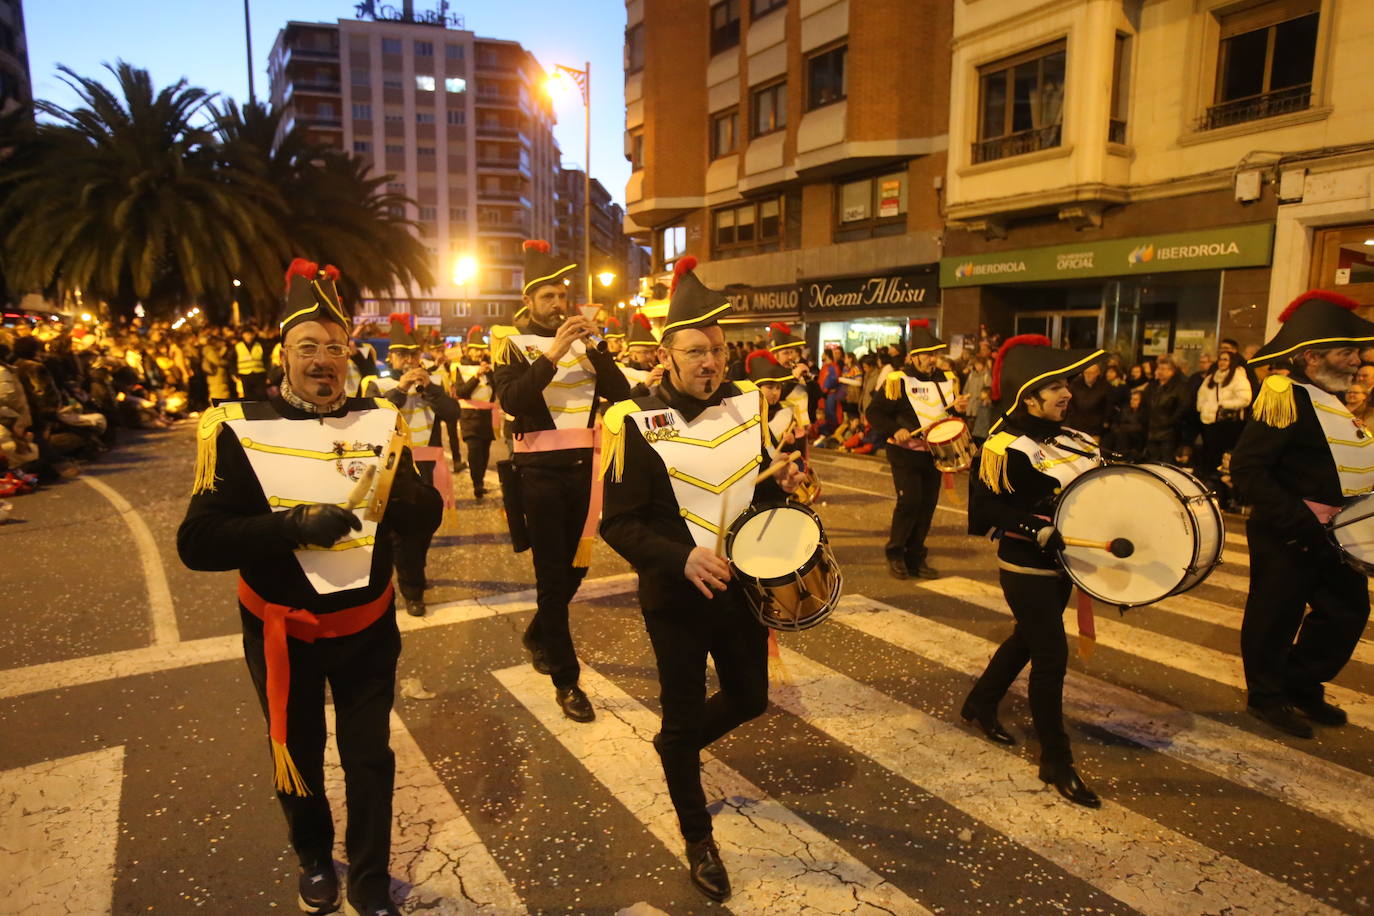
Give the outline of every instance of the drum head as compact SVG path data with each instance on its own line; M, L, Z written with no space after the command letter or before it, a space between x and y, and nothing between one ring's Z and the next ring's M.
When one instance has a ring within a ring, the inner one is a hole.
M736 529L729 546L729 559L740 572L755 579L764 580L788 576L801 570L813 556L821 541L821 530L811 513L788 505L765 509L745 518Z
M1368 575L1374 575L1374 517L1364 518L1374 512L1374 496L1364 495L1347 504L1332 520L1333 524L1332 534L1348 563Z
M1128 606L1147 604L1169 596L1188 576L1197 556L1198 534L1194 518L1183 498L1153 467L1118 465L1088 471L1066 488L1056 509L1054 523L1064 537L1100 541L1127 538L1135 545L1133 555L1122 559L1101 548L1067 547L1060 553L1070 577L1085 591L1109 603Z
M964 422L956 418L948 418L937 422L927 429L925 436L928 443L941 443L953 440L961 436L967 428Z

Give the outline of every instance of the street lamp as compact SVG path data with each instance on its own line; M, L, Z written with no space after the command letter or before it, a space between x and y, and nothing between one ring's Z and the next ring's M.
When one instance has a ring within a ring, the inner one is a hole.
M616 273L608 269L597 273L597 278L603 288L609 288L614 282L616 278Z
M590 259L590 219L591 197L590 158L591 136L590 81L590 63L585 61L583 70L556 64L553 73L549 78L545 88L552 94L568 91L574 83L579 90L585 112L584 189L583 216L583 270L586 277L586 289L587 303L591 304L594 300Z
M453 281L455 285L467 285L477 273L477 262L472 256L464 256L457 259L454 266Z

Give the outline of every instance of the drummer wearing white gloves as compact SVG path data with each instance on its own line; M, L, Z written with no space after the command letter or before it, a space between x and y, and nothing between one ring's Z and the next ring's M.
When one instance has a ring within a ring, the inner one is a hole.
M719 902L731 895L728 875L715 842L700 775L700 750L767 709L767 630L751 612L722 550L723 533L754 503L781 503L796 487L799 475L791 462L769 473L768 438L761 396L752 383L726 380L727 349L717 319L731 308L723 293L706 288L691 271L696 259L689 256L678 260L659 358L669 369L647 396L620 402L609 410L604 419L603 464L606 474L601 538L636 568L643 616L657 662L661 690L662 728L654 740L686 845L690 880L708 898ZM706 656L713 658L721 689L706 699Z
M999 538L997 557L1000 584L1016 625L1011 635L1001 644L964 702L960 716L978 726L991 741L1012 746L1016 741L998 721L997 705L1028 662L1031 666L1028 689L1032 719L1040 745L1040 778L1072 803L1097 808L1101 800L1077 775L1062 713L1062 693L1068 655L1063 616L1072 586L1057 556L1065 541L1050 521L1057 493L1075 478L1100 464L1096 446L1089 435L1062 426L1072 396L1068 382L1087 367L1106 359L1102 350L1054 350L1048 338L1025 334L1008 340L997 353L992 379L995 419L975 476L970 479L969 534Z

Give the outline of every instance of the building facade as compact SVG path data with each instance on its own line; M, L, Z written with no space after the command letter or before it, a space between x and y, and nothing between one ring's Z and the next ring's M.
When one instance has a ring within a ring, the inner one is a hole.
M1372 69L1363 52L1374 8L1338 0L1162 0L1145 4L1139 0L1010 0L996 5L955 2L950 108L946 250L940 271L946 325L952 334L1044 332L1062 346L1103 346L1129 360L1172 352L1190 362L1225 338L1256 345L1270 334L1283 304L1309 285L1374 281L1366 251L1374 251L1374 232L1320 233L1353 223L1370 226L1369 169L1374 130L1361 79Z
M594 278L593 291L595 301L618 311L638 293L640 278L648 274L648 255L641 246L625 234L625 212L599 180L593 178L590 183L592 206L590 217L591 237L591 262L589 267ZM581 169L563 168L560 172L557 188L555 252L580 262L574 274L573 288L585 291L585 275L580 264L583 259L583 201L585 193L585 174Z
M937 274L943 220L940 197L946 169L952 5L899 0L684 0L673 4L628 0L626 43L626 154L633 168L626 189L626 230L651 249L653 274L643 285L646 296L661 292L678 257L697 256L702 281L731 293L736 307L726 334L735 339L755 339L773 319L801 322L813 346L835 344L858 352L901 339L910 317L939 318Z
M22 0L0 0L0 113L8 112L17 106L32 105L32 87L25 30Z
M393 175L386 187L415 201L406 216L418 223L420 239L430 253L438 285L431 291L378 291L360 303L359 314L385 316L393 311L414 312L418 324L441 327L450 336L473 324L487 325L508 321L519 306L524 238L553 236L559 151L552 134L554 114L542 88L545 72L520 43L476 36L472 32L423 21L341 20L335 23L290 22L279 32L269 63L272 105L283 112L281 131L302 127L312 139L352 152L370 162L374 173Z

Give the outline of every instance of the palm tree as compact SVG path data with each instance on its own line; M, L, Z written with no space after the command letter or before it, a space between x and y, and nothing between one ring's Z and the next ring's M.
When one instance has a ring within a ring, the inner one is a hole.
M71 110L43 101L35 106L57 123L38 125L30 145L0 167L0 234L5 272L14 288L80 288L88 297L105 299L126 316L140 299L156 314L193 299L223 299L237 276L254 287L266 288L288 256L280 197L264 177L220 158L208 117L214 96L181 80L156 92L148 73L121 61L111 68L122 99L99 82L59 67L83 104Z

